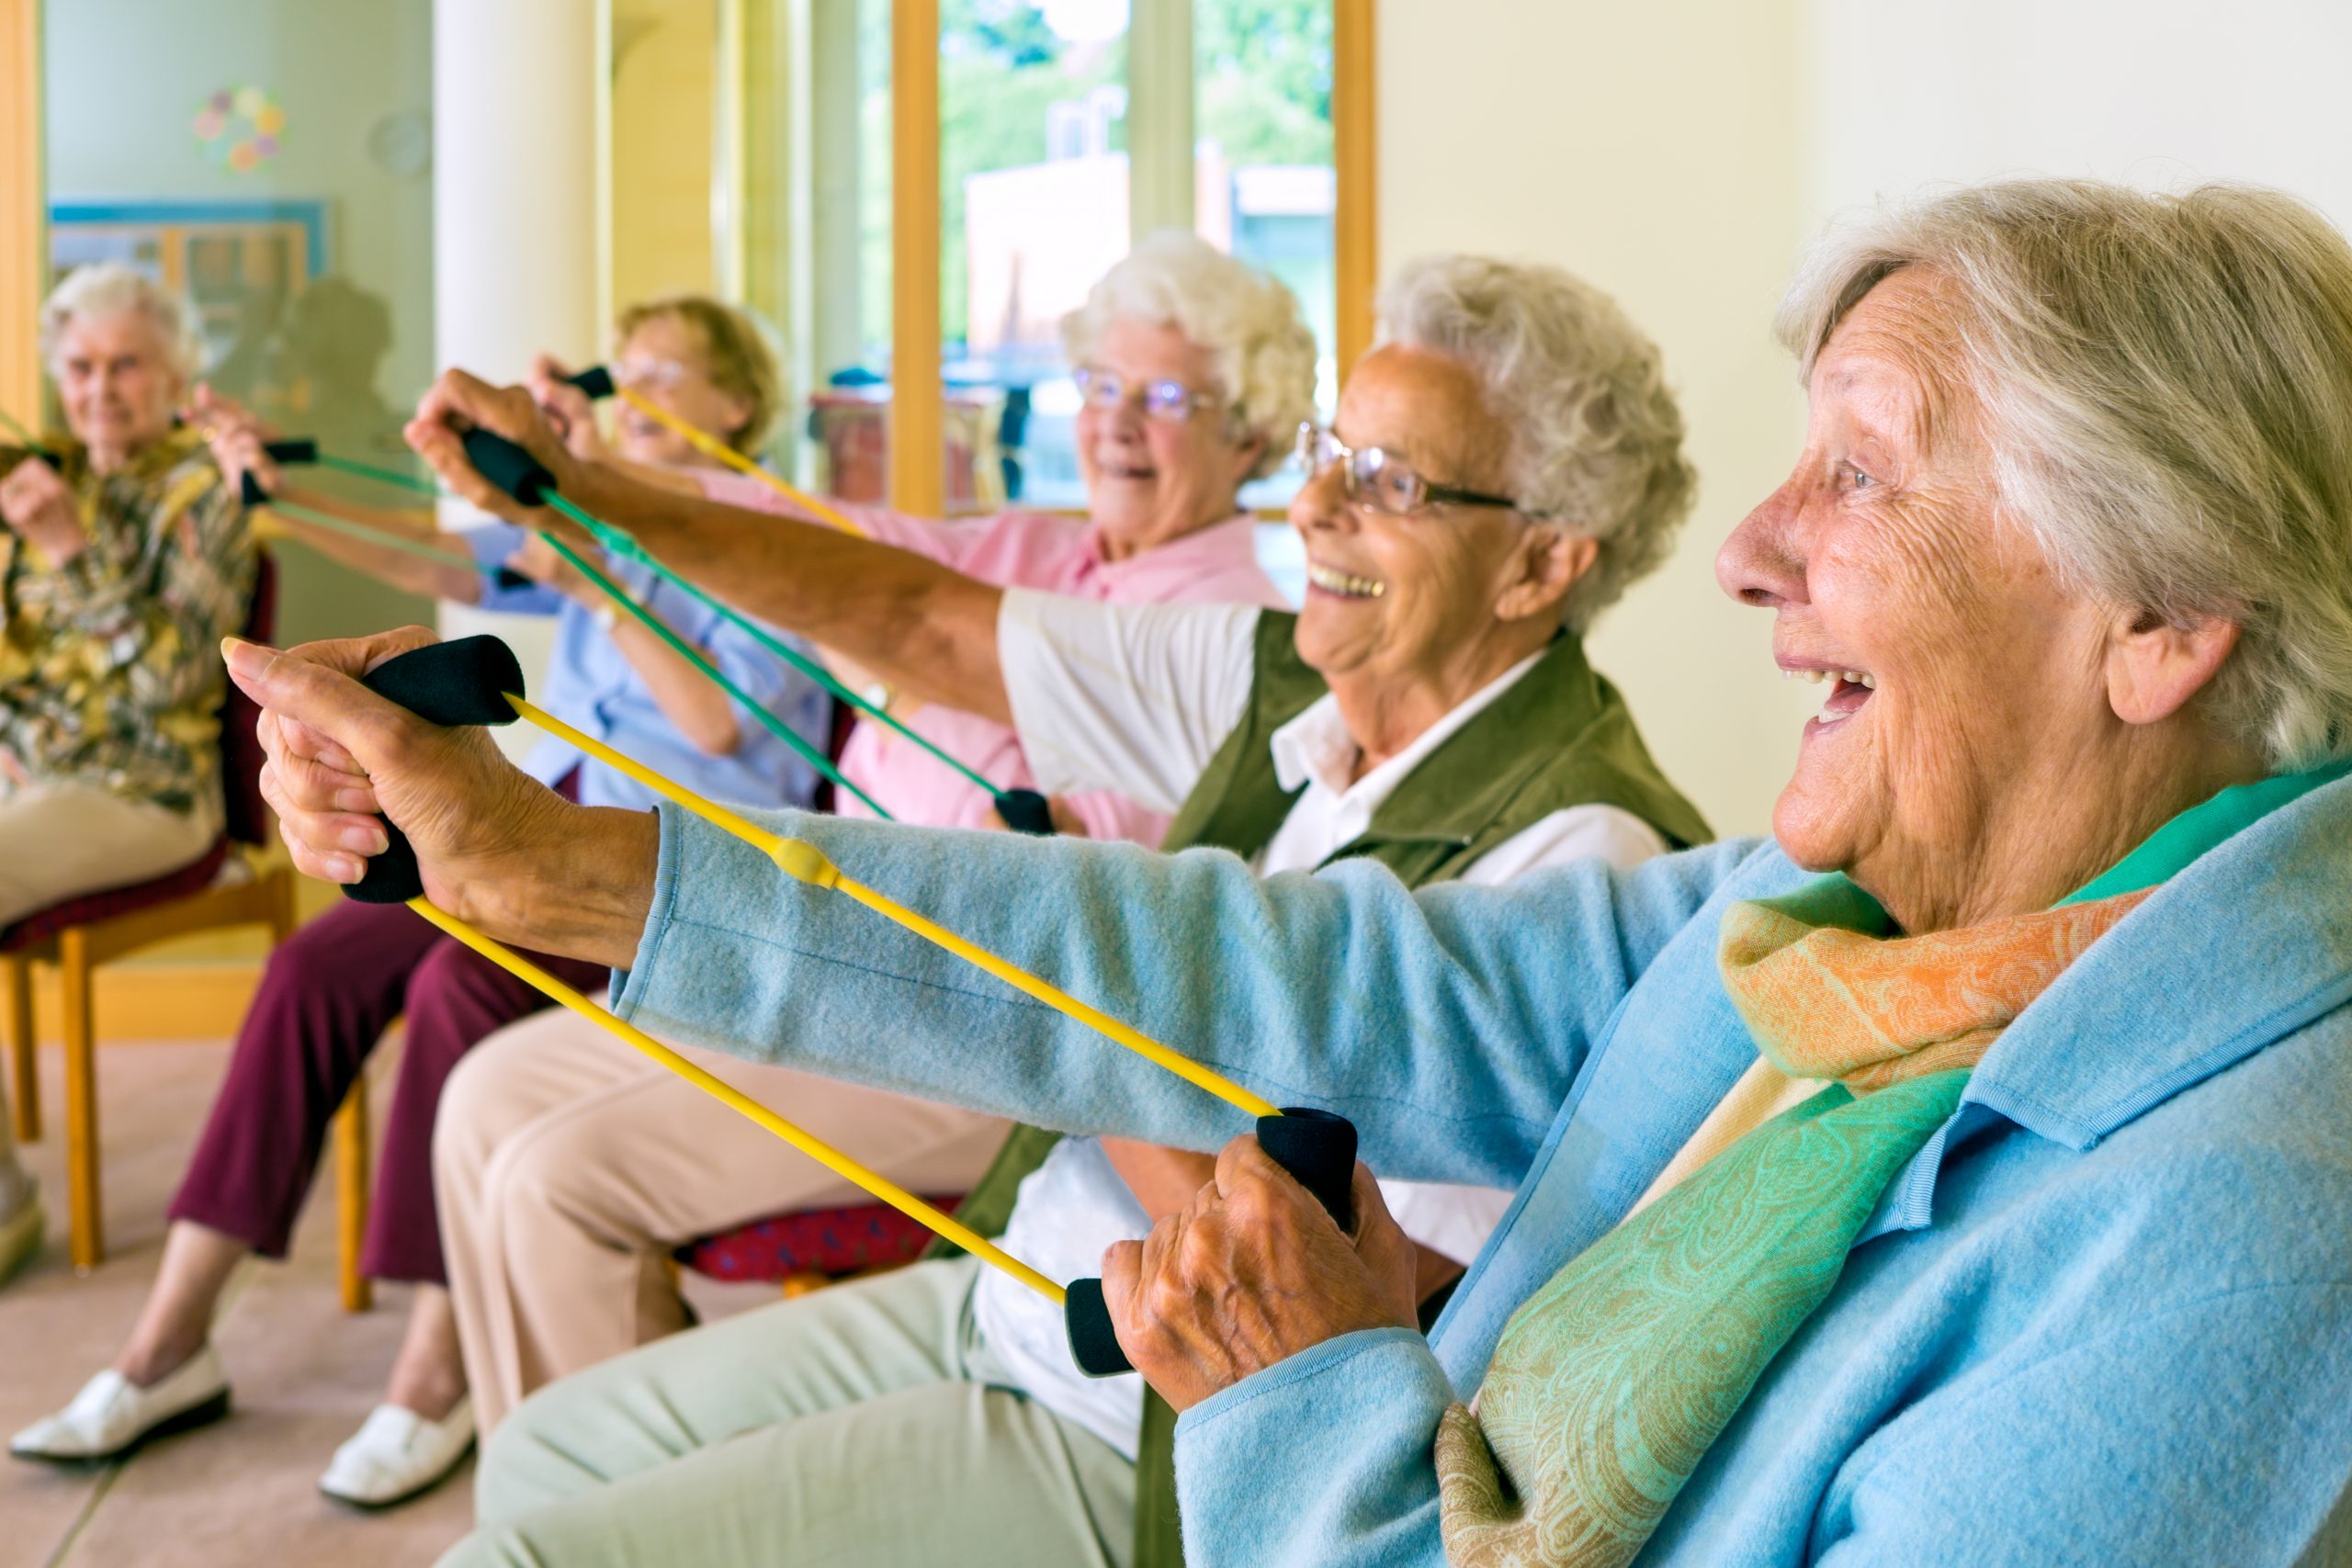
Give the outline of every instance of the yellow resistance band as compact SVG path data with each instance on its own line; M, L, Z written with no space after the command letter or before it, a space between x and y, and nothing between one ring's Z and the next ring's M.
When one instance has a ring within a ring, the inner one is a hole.
M620 388L617 394L636 411L655 421L707 456L744 475L758 479L836 529L857 537L870 537L868 531L829 504L794 486L717 438L657 406L629 389Z
M813 845L770 832L731 811L700 796L510 693L506 697L519 716L755 848L786 874L808 885L840 891L896 924L972 964L1065 1016L1093 1030L1254 1117L1279 1114L1279 1108L1230 1080L849 877Z
M577 1014L727 1105L863 1190L1059 1305L1066 1298L1064 1289L945 1213L835 1149L669 1047L614 1015L544 970L420 897L409 901L408 907L443 931Z

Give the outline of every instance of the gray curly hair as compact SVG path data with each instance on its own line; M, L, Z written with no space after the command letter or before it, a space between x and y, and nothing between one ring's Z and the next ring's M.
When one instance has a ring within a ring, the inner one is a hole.
M1167 230L1147 237L1094 285L1083 304L1064 318L1061 332L1066 354L1074 366L1087 362L1111 321L1121 317L1174 328L1215 357L1221 390L1248 431L1266 444L1254 473L1262 479L1290 460L1297 425L1314 417L1316 342L1293 292L1272 275L1230 257L1188 231Z
M1564 623L1579 635L1633 583L1662 564L1696 497L1696 474L1680 452L1686 428L1665 378L1661 353L1606 294L1558 268L1453 254L1419 258L1401 268L1380 297L1386 341L1439 354L1466 366L1479 380L1490 409L1510 429L1509 490L1529 514L1541 514L1596 541L1599 556L1565 598Z
M2211 615L2238 623L2241 639L2204 701L2222 729L2260 748L2274 769L2301 770L2352 751L2352 246L2309 206L2276 191L2218 183L2167 196L2091 180L2018 180L1970 187L1874 218L1817 246L1785 298L1777 329L1808 372L1837 325L1877 283L1904 267L1928 268L1957 288L1961 308L1959 375L1986 416L2000 509L2038 540L2063 581L2116 604L2179 624Z
M141 273L120 263L97 263L76 267L57 285L40 309L39 339L43 364L56 375L58 349L63 334L73 320L141 311L150 316L164 344L166 365L184 381L193 380L202 368L205 347L184 300Z

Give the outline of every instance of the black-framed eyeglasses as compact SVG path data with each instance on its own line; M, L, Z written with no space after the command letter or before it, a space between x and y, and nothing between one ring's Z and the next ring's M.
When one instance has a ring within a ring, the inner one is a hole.
M1133 386L1145 417L1165 423L1177 424L1189 421L1194 413L1220 408L1223 400L1211 394L1200 392L1173 378L1155 378ZM1130 382L1116 372L1095 367L1080 367L1071 373L1084 404L1099 411L1114 411L1126 401L1130 394Z
M1335 463L1340 464L1347 498L1380 512L1402 516L1436 504L1489 507L1526 512L1516 500L1427 480L1396 456L1378 447L1350 448L1328 430L1311 423L1301 423L1294 457L1311 480Z

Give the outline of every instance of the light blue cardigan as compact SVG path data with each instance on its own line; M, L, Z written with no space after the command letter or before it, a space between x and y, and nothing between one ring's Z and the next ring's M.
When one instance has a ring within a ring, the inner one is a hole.
M2235 835L2163 886L2003 1034L1974 1076L1959 1113L1894 1186L1829 1300L1778 1358L1650 1540L1643 1563L2253 1564L2352 1559L2352 779L2325 785ZM1588 863L1493 889L1440 886L1415 895L1368 863L1257 881L1233 855L902 829L785 813L753 815L819 844L850 873L1273 1099L1337 1109L1358 1122L1365 1159L1383 1176L1519 1188L1519 1198L1428 1341L1402 1329L1347 1335L1246 1381L1185 1415L1177 1449L1188 1558L1198 1568L1442 1562L1430 1448L1441 1411L1473 1392L1513 1307L1621 1217L1756 1055L1716 977L1721 908L1805 880L1775 848L1752 841L1693 850L1622 874ZM1237 1112L834 896L795 884L735 840L665 808L656 906L618 1006L655 1032L1075 1131L1214 1148L1246 1128Z

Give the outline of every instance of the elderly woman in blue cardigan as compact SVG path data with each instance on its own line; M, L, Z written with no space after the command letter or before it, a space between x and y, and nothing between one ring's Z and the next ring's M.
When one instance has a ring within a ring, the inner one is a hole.
M2225 186L2160 197L2098 184L2019 183L1962 191L1839 238L1804 270L1781 315L1812 404L1797 466L1721 550L1725 592L1773 615L1776 662L1825 688L1766 840L1700 848L1621 873L1589 863L1498 888L1405 888L1378 866L1256 880L1230 855L930 834L777 815L853 874L1284 1102L1312 1101L1352 1117L1381 1175L1518 1186L1520 1197L1429 1337L1413 1327L1407 1252L1363 1174L1344 1233L1200 1091L1077 1032L686 816L586 812L533 796L479 735L435 731L378 703L347 677L370 648L234 656L235 677L281 716L274 763L303 863L346 880L359 873L322 757L345 747L417 846L435 897L501 935L625 967L618 1005L653 1030L892 1088L1223 1154L1193 1201L1104 1260L1121 1343L1174 1405L1185 1547L1195 1563L2286 1562L2352 1554L2352 248L2288 197ZM538 1426L614 1519L616 1562L683 1448L723 1439L664 1401L619 1405L596 1381L542 1399ZM735 1549L789 1562L747 1495ZM487 1545L529 1561L529 1514L496 1522ZM673 1561L733 1561L707 1529Z

